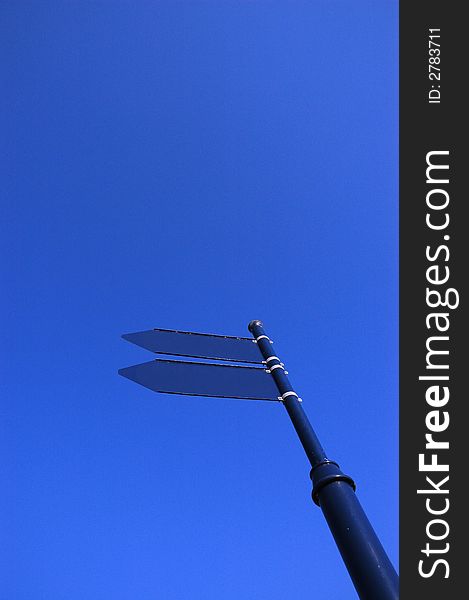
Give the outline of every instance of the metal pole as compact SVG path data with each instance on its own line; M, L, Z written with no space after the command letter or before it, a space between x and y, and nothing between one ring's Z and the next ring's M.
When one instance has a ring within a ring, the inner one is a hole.
M322 510L358 594L361 600L397 600L399 596L399 580L396 572L365 514L355 494L355 484L352 478L342 472L337 463L328 459L303 409L300 399L290 384L283 363L275 354L272 342L265 333L262 322L255 320L250 322L249 328L264 358L265 363L277 386L280 396L293 424L312 467L310 474L313 484L312 499Z

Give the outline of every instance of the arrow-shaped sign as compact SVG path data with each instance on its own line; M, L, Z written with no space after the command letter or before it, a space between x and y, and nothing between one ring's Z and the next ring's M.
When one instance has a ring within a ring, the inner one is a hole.
M124 334L123 338L154 353L189 357L261 364L263 359L257 345L252 338L217 335L162 329L153 329L140 332Z
M169 360L156 359L152 361L121 369L119 374L156 392L200 396L266 400L278 400L279 393L271 376L262 368Z

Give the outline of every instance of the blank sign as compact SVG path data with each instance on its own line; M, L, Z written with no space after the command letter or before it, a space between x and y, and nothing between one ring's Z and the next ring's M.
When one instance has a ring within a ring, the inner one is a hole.
M156 392L200 396L266 400L277 400L279 394L272 378L263 368L237 366L156 359L152 361L119 370L119 374L147 388Z
M154 353L172 355L250 363L262 363L263 358L256 344L252 338L226 336L161 329L154 329L140 332L124 334L123 338Z

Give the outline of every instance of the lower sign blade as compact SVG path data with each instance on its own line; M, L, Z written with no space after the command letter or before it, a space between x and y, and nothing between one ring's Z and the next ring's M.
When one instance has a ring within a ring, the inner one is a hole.
M119 370L119 374L156 392L187 395L247 399L270 400L278 400L279 394L272 378L265 370L261 368L166 360L157 359L152 361L125 368Z

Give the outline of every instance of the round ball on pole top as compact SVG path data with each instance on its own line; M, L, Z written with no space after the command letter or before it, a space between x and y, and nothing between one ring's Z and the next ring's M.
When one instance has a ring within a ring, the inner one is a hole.
M259 327L263 327L263 323L259 320L253 320L249 323L248 328L249 330L252 334L254 327L258 326Z

